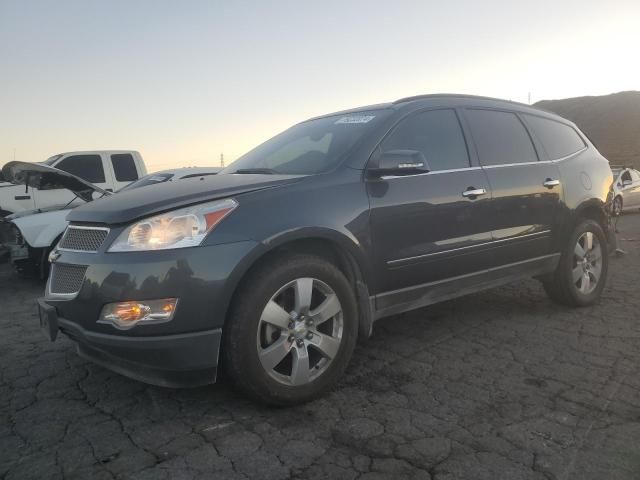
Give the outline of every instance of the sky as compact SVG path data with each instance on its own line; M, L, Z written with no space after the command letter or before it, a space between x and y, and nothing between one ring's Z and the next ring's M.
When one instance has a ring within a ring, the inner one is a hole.
M521 1L483 0L253 1L181 0L0 0L0 165L11 160L40 161L63 151L99 149L129 149L141 151L150 171L181 166L219 166L222 152L227 163L291 125L310 117L352 107L390 101L410 95L439 92L476 94L521 101L562 98L640 89L640 0L553 0Z

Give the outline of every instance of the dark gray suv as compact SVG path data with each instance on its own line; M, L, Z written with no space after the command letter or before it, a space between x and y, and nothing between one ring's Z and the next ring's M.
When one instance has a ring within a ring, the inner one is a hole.
M201 385L214 382L221 365L238 387L261 401L283 405L306 401L329 389L346 369L358 336L370 335L374 320L527 277L539 278L552 299L567 306L588 306L599 298L606 280L612 175L608 162L574 124L553 114L512 102L459 95L427 95L318 117L296 125L244 155L217 176L141 188L96 201L71 211L69 228L51 256L52 266L45 297L39 300L41 324L53 340L60 331L76 342L79 354L106 367L145 382L167 386Z

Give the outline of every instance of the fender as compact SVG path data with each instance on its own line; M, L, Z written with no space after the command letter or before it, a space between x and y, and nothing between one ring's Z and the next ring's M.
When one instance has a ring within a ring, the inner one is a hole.
M265 247L267 251L274 249L292 241L308 239L315 239L326 240L339 246L351 255L358 265L364 281L368 284L371 277L371 273L368 261L365 254L363 245L353 233L347 230L339 231L331 228L330 227L302 227L281 232L269 238L265 239L261 242Z
M371 277L371 270L361 243L351 232L341 232L330 228L318 227L302 227L296 229L285 231L256 243L254 248L236 267L229 277L225 290L223 311L225 318L237 287L248 272L259 260L269 253L286 244L299 240L325 240L341 248L342 252L348 252L359 271L356 275L355 291L361 312L360 331L364 336L369 336L371 332L372 320L372 313L369 295L368 282Z
M33 248L46 248L51 247L53 243L64 231L68 224L66 217L70 210L69 209L46 212L33 214L16 218L10 221L16 225L20 230L25 241Z

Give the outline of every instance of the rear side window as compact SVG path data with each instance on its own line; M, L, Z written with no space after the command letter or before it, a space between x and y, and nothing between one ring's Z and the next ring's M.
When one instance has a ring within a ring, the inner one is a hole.
M394 150L415 150L423 153L432 171L465 168L469 167L469 159L465 140L456 113L449 109L427 111L412 115L402 121L391 134L382 142L381 147L382 152Z
M466 112L475 145L482 165L498 165L534 162L538 160L537 155L530 137L523 124L514 113L498 111L473 109Z
M102 161L100 155L74 155L63 159L54 167L77 176L91 183L105 183L105 176Z
M524 115L525 120L536 138L541 142L548 155L550 160L553 160L568 156L582 149L586 146L584 142L575 130L571 127L555 121L531 115Z
M116 181L122 182L129 181L133 181L138 179L137 169L133 158L131 154L111 154L111 159L116 179Z

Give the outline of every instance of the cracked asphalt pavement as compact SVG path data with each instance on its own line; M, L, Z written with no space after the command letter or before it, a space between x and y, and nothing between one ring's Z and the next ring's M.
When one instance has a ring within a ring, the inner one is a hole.
M640 479L640 212L621 217L619 243L628 255L611 259L609 279L600 304L590 308L571 310L550 303L537 281L530 280L379 321L370 340L361 340L346 374L335 391L305 406L277 410L252 403L224 384L188 390L176 390L147 386L86 362L76 355L72 342L65 337L52 344L39 332L34 300L41 294L43 284L16 276L5 263L0 270L0 479L89 478L181 479L185 478L246 479L322 478L341 479Z

